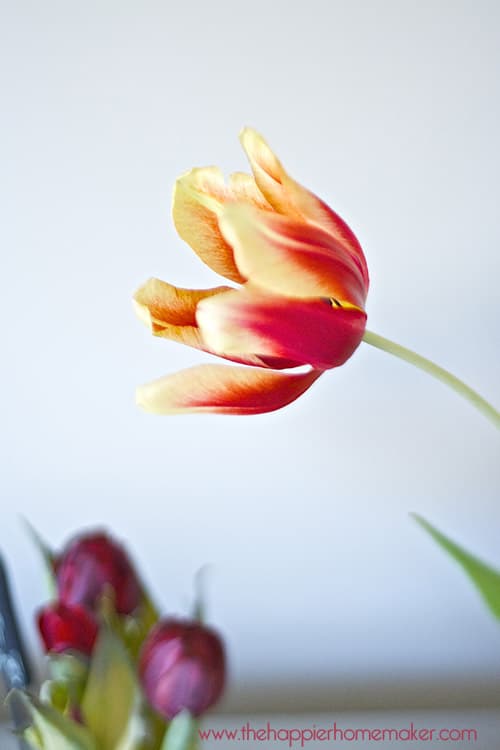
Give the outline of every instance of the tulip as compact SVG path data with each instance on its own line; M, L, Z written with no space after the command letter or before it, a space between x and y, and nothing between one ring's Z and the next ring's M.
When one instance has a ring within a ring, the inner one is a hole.
M280 409L304 393L326 370L343 365L362 341L404 360L442 382L462 396L500 429L500 413L487 400L451 373L417 353L366 329L365 302L369 284L367 264L360 244L347 224L324 202L290 177L263 138L250 128L242 130L241 141L249 159L253 176L235 172L227 182L216 167L194 169L179 178L174 189L173 216L178 233L209 268L240 287L220 286L202 290L179 288L152 278L135 293L136 310L157 337L179 341L242 366L201 365L156 380L137 389L137 403L147 411L158 413L213 412L235 414L256 414Z
M352 231L332 209L289 176L264 140L254 131L246 128L240 137L254 175L233 174L227 185L218 168L193 169L178 180L174 191L173 216L178 233L210 268L240 287L220 286L203 290L182 289L152 278L135 295L136 310L157 337L175 340L245 366L202 365L158 380L138 389L138 401L146 410L161 413L196 411L241 414L260 413L275 410L293 401L311 386L324 371L343 364L353 354L363 337L366 321L364 306L368 289L368 271L362 249ZM282 372L294 368L303 368L296 372Z
M194 716L199 716L218 700L223 690L225 678L225 655L222 641L215 631L197 622L174 619L166 619L155 626L144 643L139 662L139 673L144 692L151 705L160 715L169 720L182 711L187 710Z
M57 588L60 601L68 605L79 604L93 610L98 606L99 600L108 590L112 592L117 613L129 614L137 608L142 599L142 589L136 573L123 547L103 532L77 536L67 547L55 562Z
M78 605L68 605L59 602L49 605L40 611L37 619L39 631L46 650L48 652L62 653L68 651L76 651L86 655L91 655L98 633L98 627L97 622L92 614L84 608Z

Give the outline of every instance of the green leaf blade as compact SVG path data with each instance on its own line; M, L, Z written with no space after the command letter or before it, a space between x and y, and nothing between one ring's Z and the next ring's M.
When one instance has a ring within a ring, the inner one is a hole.
M118 638L108 628L103 628L95 648L83 697L81 708L85 723L95 737L100 750L115 750L125 735L134 716L139 694L137 679L124 647Z
M98 750L98 747L89 732L83 727L51 706L20 690L14 690L9 696L9 701L13 701L26 711L30 718L32 723L24 732L24 738L32 747L44 750Z
M199 747L198 738L198 723L194 717L187 711L181 711L170 723L164 738L161 750L195 750Z
M460 565L475 585L489 609L496 618L500 620L500 572L495 569L451 540L422 517L416 514L411 515L416 521L437 543L451 557Z
M57 560L56 556L48 545L30 522L24 517L23 521L28 533L44 564L47 578L49 592L51 597L55 598L57 593L56 574L56 566Z

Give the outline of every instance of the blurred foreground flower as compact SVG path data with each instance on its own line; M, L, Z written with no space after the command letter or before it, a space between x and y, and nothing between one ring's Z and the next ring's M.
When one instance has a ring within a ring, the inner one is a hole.
M68 605L81 604L93 610L98 604L101 597L108 592L114 596L117 613L126 614L133 612L141 602L141 587L136 573L127 554L121 545L104 533L83 534L71 541L59 557L55 561L57 587L60 601Z
M61 603L54 603L43 608L39 614L37 620L40 633L47 652L62 653L69 651L75 651L86 655L90 655L94 646L98 632L98 625L93 615L82 607L78 605L69 606Z
M500 427L500 415L486 400L444 369L408 349L366 330L365 302L369 283L367 264L359 242L344 221L321 200L290 177L262 137L249 127L243 130L240 139L249 159L253 174L232 173L227 183L217 167L195 168L178 179L174 190L173 217L178 233L210 268L240 287L221 286L200 290L179 288L152 278L135 293L136 311L156 336L180 342L246 366L201 365L157 380L137 389L137 401L146 411L162 414L189 412L213 412L235 414L257 414L284 407L305 392L324 371L341 365L352 355L362 340L413 364L452 387ZM282 371L307 366L307 371L286 372Z
M142 685L148 700L158 713L167 719L172 719L182 711L187 709L193 716L198 716L214 704L219 698L223 690L225 678L225 656L222 641L214 631L199 623L181 620L168 619L159 623L153 630L144 645L140 659L140 672Z
M197 592L194 620L167 619L160 622L157 611L142 585L125 548L103 532L84 533L73 538L58 558L31 529L58 588L59 599L45 606L38 614L37 622L47 656L49 678L42 685L37 696L22 688L10 691L11 710L16 726L30 746L39 750L191 750L197 747L198 717L216 702L222 694L225 680L224 646L219 636L202 622L203 592Z

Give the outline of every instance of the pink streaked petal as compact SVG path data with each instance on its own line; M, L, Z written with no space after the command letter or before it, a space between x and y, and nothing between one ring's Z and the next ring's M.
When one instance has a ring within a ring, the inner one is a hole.
M360 244L355 235L343 219L323 201L288 175L281 163L263 137L252 128L244 128L240 135L240 139L249 159L258 187L269 203L280 213L315 223L329 233L349 251L359 265L366 287L368 287L369 280L366 260Z
M274 293L303 298L316 297L332 297L363 309L367 291L361 271L351 255L320 227L277 214L258 210L248 206L235 204L226 207L219 220L222 233L233 248L235 260L242 274L254 284Z
M134 304L137 315L150 329L155 336L193 347L238 363L278 369L286 369L298 366L298 363L289 359L271 358L264 359L252 353L246 355L232 356L213 351L203 338L196 320L196 307L201 300L230 291L231 287L224 286L200 290L179 288L159 279L151 278L134 294Z
M303 365L307 364L316 369L326 369L342 365L353 353L361 341L365 328L367 314L356 308L345 309L334 306L328 299L295 300L242 290L225 293L201 302L197 310L197 319L203 338L211 348L231 356L238 356L251 351L262 357L289 358Z
M192 413L206 412L213 413L243 415L266 413L284 407L296 399L308 389L322 373L315 370L300 374L282 373L268 370L245 367L234 367L219 365L201 365L162 378L139 388L137 392L137 403L146 411L159 414Z
M289 176L285 175L283 181L284 188L292 198L293 202L304 218L319 225L326 231L350 253L361 271L366 288L369 286L369 276L367 262L361 246L357 238L346 222L322 200L304 188Z

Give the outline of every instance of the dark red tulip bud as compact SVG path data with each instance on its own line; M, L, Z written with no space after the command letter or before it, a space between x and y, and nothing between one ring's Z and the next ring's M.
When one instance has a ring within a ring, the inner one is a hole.
M72 650L88 655L92 652L98 633L98 623L92 614L79 605L70 606L60 603L54 603L41 610L38 616L38 626L46 651L60 653Z
M134 611L140 603L142 598L141 586L133 567L123 547L113 540L106 533L96 533L77 537L70 543L55 563L58 593L60 600L67 604L80 604L93 610L108 587L114 592L116 611L122 614L128 614Z
M155 626L144 643L140 658L139 671L144 692L154 709L166 719L171 719L185 708L196 717L201 714L218 700L223 690L225 678L225 659L224 648L221 640L215 631L197 622L172 619L167 619Z

